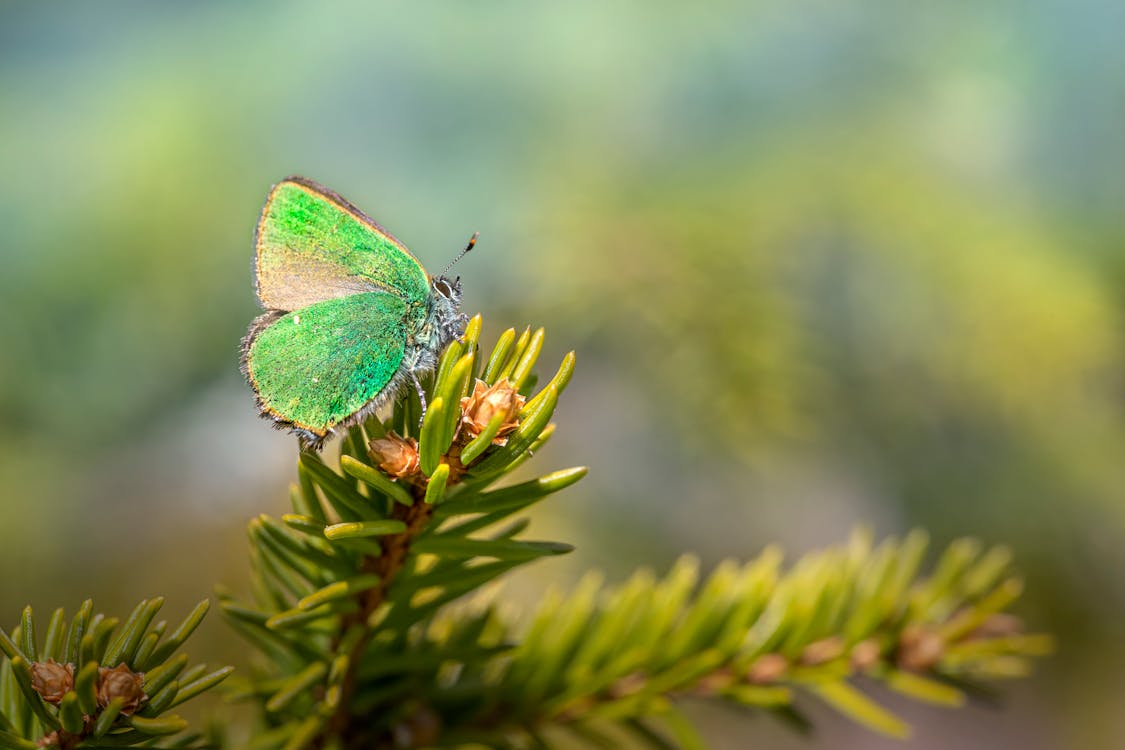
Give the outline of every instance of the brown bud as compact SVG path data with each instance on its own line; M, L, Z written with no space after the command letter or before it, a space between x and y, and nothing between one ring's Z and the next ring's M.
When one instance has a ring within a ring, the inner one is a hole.
M941 636L933 631L918 625L909 625L902 631L897 658L898 665L904 669L915 671L924 671L935 665L944 654L945 644Z
M838 636L832 636L808 644L803 650L800 657L800 662L807 666L817 666L833 660L843 655L845 648L843 640Z
M407 719L396 725L393 730L394 747L399 748L409 748L429 746L437 742L441 734L441 721L439 716L430 708L423 706L411 713Z
M143 674L133 672L123 663L112 669L104 668L99 668L99 678L97 686L97 701L99 706L104 708L115 698L123 698L122 714L129 715L135 711L147 697L143 690Z
M73 665L56 663L52 658L46 661L32 663L29 668L33 689L46 701L53 704L58 704L66 693L72 689L74 684L74 672Z
M762 684L775 682L785 674L789 665L787 659L780 654L770 653L759 657L750 667L747 674L747 678L751 683Z
M639 672L633 672L617 680L609 686L608 692L615 699L621 699L635 694L639 692L646 686L647 682L644 674Z
M60 745L60 739L58 731L53 731L36 740L36 745L41 748L52 747L56 747Z
M501 425L493 440L493 444L501 446L507 444L507 436L518 428L518 415L526 401L509 382L505 376L491 386L480 380L476 381L473 392L470 396L461 398L462 426L473 437L480 434L498 413L503 415Z
M716 670L706 675L699 679L696 685L695 692L702 696L712 696L720 694L733 685L736 681L734 673L728 668L724 667Z
M856 670L865 671L876 665L880 658L882 649L880 644L875 638L869 638L857 643L852 647L850 656L852 665Z
M400 478L411 476L419 473L420 467L417 441L412 438L404 438L391 431L384 437L370 441L368 454L371 459L385 472L391 477Z
M965 640L979 640L1017 635L1022 633L1024 629L1023 621L1017 616L1005 613L996 613L987 617L978 627L968 634Z
M561 723L565 724L573 722L586 715L596 704L596 700L590 696L580 696L569 701L557 711L554 718Z

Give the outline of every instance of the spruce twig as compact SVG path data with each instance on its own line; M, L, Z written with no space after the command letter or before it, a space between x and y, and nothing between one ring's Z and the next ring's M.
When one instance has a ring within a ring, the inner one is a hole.
M166 639L167 622L151 623L163 605L161 596L140 602L124 622L94 614L92 601L86 600L67 626L64 610L58 608L51 617L41 646L36 636L36 620L30 607L25 609L20 623L10 636L0 629L0 748L54 747L61 749L150 745L158 738L182 734L188 723L168 710L221 683L233 671L229 666L208 673L204 664L187 671L194 676L192 680L175 680L187 665L187 657L173 655L197 627L208 609L208 601L202 601ZM175 739L177 748L199 747L196 736L184 735Z
M469 725L502 735L537 733L554 727L600 722L664 722L677 699L704 698L770 711L795 712L801 692L818 698L858 722L890 736L907 737L907 725L861 693L851 682L860 676L883 682L890 689L921 701L949 707L963 706L968 696L961 686L997 676L1003 668L1051 652L1052 640L1046 635L1025 634L1019 620L997 611L1001 600L1007 605L1019 579L994 563L1003 550L973 556L951 580L943 572L965 542L951 546L928 578L916 575L926 536L919 531L873 548L869 534L858 531L848 545L804 557L784 573L779 552L770 549L748 564L727 560L701 582L696 560L686 556L660 581L644 570L618 588L605 588L597 575L587 576L567 597L550 593L525 629L504 636L521 644L479 675L461 673L462 681L487 683ZM433 649L437 643L422 641L418 648Z
M356 705L383 702L371 691L370 668L399 640L449 602L506 571L537 558L570 550L567 545L470 537L474 528L460 523L442 531L452 508L466 507L487 522L508 515L582 477L584 469L547 477L526 486L488 492L488 486L512 471L549 437L549 419L573 371L573 355L568 355L555 378L530 400L516 388L531 383L530 372L542 348L542 331L515 339L514 330L501 337L510 344L489 359L497 375L489 381L473 380L473 374L487 368L478 360L479 316L470 321L463 339L446 348L430 385L429 408L418 430L419 402L411 392L385 420L375 418L349 432L341 451L339 474L312 453L300 456L301 485L293 491L293 511L281 524L264 517L252 524L258 609L223 597L223 608L235 625L288 669L255 685L243 685L239 694L267 696L267 723L290 729L272 733L278 747L378 746L392 741L396 725L370 721L370 711L356 711ZM420 570L419 554L440 558L429 570ZM496 563L477 566L472 560L492 557ZM417 595L428 592L435 597L419 602ZM294 669L302 679L284 677ZM407 569L411 580L399 580Z
M445 352L427 388L429 407L419 428L420 401L413 392L343 438L338 471L313 453L301 454L292 512L279 522L264 516L251 523L254 603L220 597L226 617L268 657L256 675L239 681L232 694L259 703L263 726L250 745L255 750L439 747L549 747L558 732L569 732L593 744L613 743L606 731L616 728L653 747L703 748L703 742L676 708L683 699L703 699L764 710L801 726L800 702L818 699L876 731L905 737L908 727L853 684L860 675L919 700L953 707L965 701L962 685L1011 672L1052 647L1046 636L1024 634L1020 623L1005 612L1021 589L1002 547L982 555L978 543L951 544L928 577L919 574L928 540L919 531L877 546L862 532L841 548L806 556L784 571L780 553L770 548L749 563L726 561L702 579L697 561L684 557L663 579L643 570L619 587L607 588L596 574L586 577L570 594L549 593L524 625L500 614L499 608L462 600L521 564L568 551L570 545L525 539L521 511L583 478L585 468L556 471L526 482L504 482L554 434L551 419L575 366L568 354L551 380L535 390L534 366L544 343L543 330L506 331L488 357L479 352L480 317Z

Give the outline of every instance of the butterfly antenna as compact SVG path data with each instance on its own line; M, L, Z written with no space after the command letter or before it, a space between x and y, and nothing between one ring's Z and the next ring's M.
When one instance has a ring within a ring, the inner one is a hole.
M467 245L442 271L441 276L444 276L451 268L474 248L480 233L478 231L473 234Z

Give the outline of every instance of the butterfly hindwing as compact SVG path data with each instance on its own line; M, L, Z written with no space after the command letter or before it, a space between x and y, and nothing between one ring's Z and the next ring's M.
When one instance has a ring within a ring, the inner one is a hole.
M380 291L322 301L271 320L265 316L252 328L244 343L243 364L248 379L257 394L261 410L279 423L320 439L366 407L389 396L389 385L402 364L405 350L407 305L399 296Z
M287 311L299 310L317 302L378 290L391 292L409 303L419 303L429 295L428 276L419 261L395 238L338 194L306 178L292 177L279 182L270 192L257 228L255 275L257 295L264 308Z

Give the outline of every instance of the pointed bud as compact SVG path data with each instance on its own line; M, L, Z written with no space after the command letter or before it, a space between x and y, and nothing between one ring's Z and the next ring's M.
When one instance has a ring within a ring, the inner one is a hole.
M724 667L716 670L700 678L695 689L696 693L703 696L716 696L724 694L726 690L736 683L737 679L735 674L730 668Z
M29 668L33 688L45 701L57 705L66 693L72 689L74 684L74 672L73 665L56 663L52 658L46 661L32 663Z
M473 437L480 434L498 413L503 415L501 426L493 441L494 445L505 445L509 434L516 430L519 424L518 415L525 403L525 398L503 377L491 386L480 380L476 381L473 392L470 396L461 398L462 420L463 428Z
M1019 617L1006 613L996 613L989 616L975 629L968 634L965 640L979 640L1018 635L1024 632L1024 626L1022 621Z
M868 638L857 643L851 648L850 657L852 667L859 671L866 671L878 664L882 651L882 647L878 640L872 638Z
M840 636L831 636L806 645L801 654L800 659L801 664L808 666L817 666L838 658L845 653L845 644Z
M622 699L641 692L648 683L644 674L640 672L633 672L617 680L609 686L608 693L615 699Z
M897 655L897 663L901 668L912 671L925 671L934 666L944 656L945 646L944 640L934 631L918 625L909 625L901 632L899 648Z
M41 748L54 747L60 746L60 739L58 731L53 731L36 740L36 745Z
M788 670L789 666L788 660L782 655L777 653L769 653L761 656L752 664L747 673L747 681L756 684L766 684L775 682L783 677Z
M370 441L368 455L376 465L391 477L400 478L418 474L420 470L417 440L410 438L404 438L391 431L384 437Z
M393 740L395 748L410 748L428 746L436 742L441 735L441 719L432 709L422 706L412 712L408 717L393 728Z
M116 698L122 698L124 702L121 713L125 715L131 715L147 697L143 690L143 674L133 672L123 663L112 669L104 668L99 668L99 678L97 686L97 701L99 706L103 708Z

